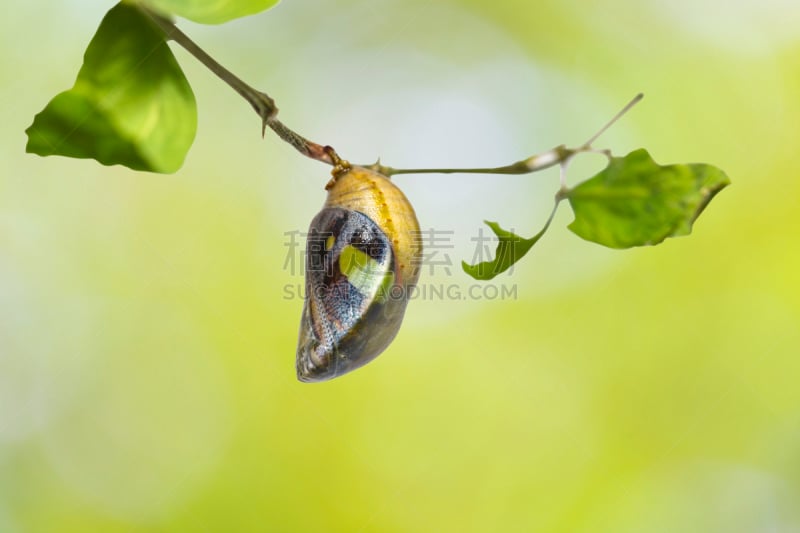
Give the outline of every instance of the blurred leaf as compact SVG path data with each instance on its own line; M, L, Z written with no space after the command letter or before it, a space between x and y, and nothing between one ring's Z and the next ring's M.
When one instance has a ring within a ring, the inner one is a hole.
M212 2L205 0L148 0L146 3L158 11L179 16L197 22L207 24L220 24L229 20L255 14L270 8L277 4L280 0L219 0Z
M715 194L731 182L722 170L708 164L681 164L664 166L656 164L646 150L640 148L624 157L613 157L606 168L593 177L570 190L566 195L575 214L575 219L568 228L584 239L614 248L659 244L667 237L687 235L691 232L692 224Z
M197 121L195 99L190 86L163 37L163 33L135 5L119 4L106 14L84 55L84 61L73 88L54 97L26 131L28 136L27 151L43 156L58 155L79 158L93 158L105 165L121 164L133 169L169 173L179 170L194 139Z
M495 254L495 260L483 262L471 266L462 260L462 267L465 272L472 277L479 280L489 280L508 269L528 252L531 248L545 233L552 219L552 215L542 230L530 239L524 239L511 232L504 230L495 222L485 221L499 239Z

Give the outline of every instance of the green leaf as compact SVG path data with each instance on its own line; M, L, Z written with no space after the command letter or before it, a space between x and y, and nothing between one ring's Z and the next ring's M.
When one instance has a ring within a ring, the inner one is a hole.
M566 193L576 218L568 228L584 239L613 248L622 248L658 244L668 237L686 235L691 232L692 224L712 198L731 182L722 170L708 164L680 164L663 166L656 164L646 150L640 148L624 157L613 157L605 169Z
M479 280L489 280L508 269L528 252L531 248L544 234L548 228L553 215L551 214L550 218L542 230L530 239L524 239L511 232L504 230L495 222L484 221L499 239L495 254L495 260L483 262L471 266L462 260L462 267L465 272L472 277Z
M79 158L92 158L105 165L120 164L136 170L170 173L180 168L194 139L197 122L195 99L190 86L164 39L163 33L136 6L119 4L107 13L86 51L83 64L73 88L54 97L26 131L28 138L26 151L43 156L58 155Z
M147 0L147 4L156 10L169 14L173 14L197 22L207 24L219 24L227 21L261 12L275 6L280 0L218 0L214 1L202 0Z

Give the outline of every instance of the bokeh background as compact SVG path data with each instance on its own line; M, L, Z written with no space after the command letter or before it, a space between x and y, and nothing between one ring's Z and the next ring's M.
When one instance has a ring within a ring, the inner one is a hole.
M111 1L16 2L0 25L0 531L371 531L800 532L800 162L800 4L789 0L547 1L286 0L269 12L213 28L181 22L183 29L230 69L277 99L284 121L314 140L334 145L349 160L404 166L505 164L562 143L580 144L637 91L647 98L597 143L620 154L644 145L660 163L706 161L726 169L734 183L714 200L691 235L650 248L614 252L582 241L564 228L572 218L564 204L551 231L510 276L497 277L492 286L516 291L517 298L419 298L411 303L399 338L374 364L327 384L303 385L294 378L294 353L301 306L302 259L286 234L304 230L323 202L328 168L303 158L272 136L262 141L258 119L241 99L179 49L175 52L197 94L199 135L182 171L166 177L101 166L91 161L26 155L24 130L52 96L72 85L86 45ZM423 273L422 285L470 286L458 263L471 260L480 223L487 218L531 236L545 219L558 178L553 170L528 176L403 176L396 179L416 208L422 227L451 232L453 248L439 250L454 266ZM570 169L572 183L602 167L603 160L589 155Z

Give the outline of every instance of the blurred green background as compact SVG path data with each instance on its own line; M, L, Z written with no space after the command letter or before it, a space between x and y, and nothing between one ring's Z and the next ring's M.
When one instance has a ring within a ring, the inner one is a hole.
M293 359L302 300L288 297L303 280L299 265L292 271L286 232L303 231L324 200L328 168L299 156L273 136L261 139L258 119L240 98L181 51L174 50L197 94L199 135L183 169L173 176L145 174L83 160L26 155L24 130L52 96L71 86L92 33L112 1L16 2L0 28L0 531L586 531L788 532L800 530L800 163L800 4L787 1L502 1L286 0L269 12L213 28L182 22L181 27L226 66L276 99L287 124L355 161L404 166L505 164L562 143L579 144L639 90L647 98L597 143L620 154L644 145L660 163L703 161L725 168L733 181L700 218L692 236L622 253L583 242L564 228L572 217L564 205L548 235L497 287L516 288L517 300L424 298L411 302L400 336L379 360L352 374L322 385L296 383ZM545 219L558 178L553 170L528 176L398 176L424 227L453 232L451 275L440 266L420 283L470 286L458 263L473 258L474 238L484 217L531 236ZM601 168L603 161L590 156L570 169L573 181Z

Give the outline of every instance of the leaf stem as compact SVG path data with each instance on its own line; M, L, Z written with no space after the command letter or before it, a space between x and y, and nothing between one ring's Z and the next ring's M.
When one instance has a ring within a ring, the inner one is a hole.
M265 93L253 88L224 67L215 60L176 26L174 22L170 21L141 4L137 4L140 10L150 18L164 33L167 39L172 40L182 47L217 76L232 88L248 102L262 119L262 137L268 126L283 140L291 145L303 155L330 165L336 165L331 153L335 154L332 148L315 143L296 133L276 118L278 109L273 99Z

